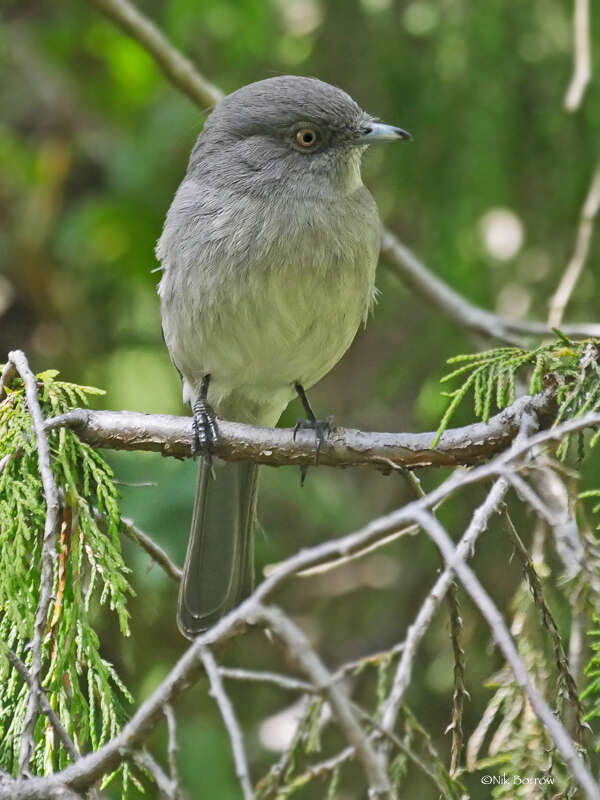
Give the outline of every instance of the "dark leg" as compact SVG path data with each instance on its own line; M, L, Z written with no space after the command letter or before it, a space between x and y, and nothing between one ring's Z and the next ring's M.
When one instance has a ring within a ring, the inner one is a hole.
M210 374L206 374L202 380L200 393L192 408L193 412L193 431L192 456L202 453L210 466L212 462L212 450L217 443L219 438L216 423L216 418L213 410L207 400L207 395L210 382Z
M294 427L294 441L298 430L305 429L313 430L315 434L315 463L318 464L320 449L325 438L331 432L333 418L330 414L326 420L317 420L307 397L304 389L301 384L297 382L295 387L304 409L307 418L298 420ZM306 469L302 471L302 484L304 480Z

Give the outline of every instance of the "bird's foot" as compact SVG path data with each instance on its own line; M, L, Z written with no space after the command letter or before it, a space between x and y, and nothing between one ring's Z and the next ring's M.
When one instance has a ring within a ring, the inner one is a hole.
M212 465L212 452L219 441L219 436L216 421L216 416L212 407L208 402L206 398L209 380L209 375L203 381L200 397L193 403L193 417L192 430L193 434L192 443L192 457L196 457L200 453L205 459L210 468Z
M308 419L302 418L297 421L293 430L293 439L296 440L298 430L313 430L315 438L315 464L319 464L319 457L321 448L324 442L333 429L333 416L329 415L325 420L319 420L314 417ZM304 474L307 471L305 467ZM303 477L302 483L305 481Z

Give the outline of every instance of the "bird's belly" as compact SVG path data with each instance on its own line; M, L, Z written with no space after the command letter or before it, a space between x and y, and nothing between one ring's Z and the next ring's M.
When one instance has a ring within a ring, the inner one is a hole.
M373 293L374 269L363 264L316 270L280 267L267 270L256 269L247 275L247 281L233 280L229 286L225 285L209 305L203 304L198 313L179 320L175 342L168 343L176 363L184 377L184 394L189 401L196 395L201 375L211 374L209 397L220 417L274 424L295 393L294 384L299 381L305 388L312 386L334 366L350 345L370 306Z
M259 284L243 294L229 311L223 310L215 334L210 336L210 353L206 355L211 364L210 372L215 381L215 392L230 387L249 396L285 393L284 407L293 395L295 381L309 388L331 369L348 349L370 304L372 289L366 275L361 276L350 270L345 274L321 276L303 273L290 280L285 272L264 274Z

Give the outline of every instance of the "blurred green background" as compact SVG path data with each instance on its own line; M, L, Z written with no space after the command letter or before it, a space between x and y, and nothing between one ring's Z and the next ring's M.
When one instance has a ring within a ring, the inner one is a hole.
M413 132L413 144L372 150L364 160L364 178L376 198L383 219L435 272L473 301L507 315L545 319L549 299L571 253L579 211L597 158L600 135L600 87L596 79L577 114L566 114L562 100L571 75L571 3L566 0L530 0L526 2L441 0L149 0L140 6L217 86L228 92L248 82L283 73L310 74L345 88L367 111ZM0 352L24 348L36 370L57 367L65 379L106 388L100 407L181 414L180 383L161 340L153 248L204 116L169 84L144 50L82 0L59 3L3 0L0 39ZM438 384L447 357L482 346L412 294L381 264L378 281L381 293L374 315L345 358L310 395L321 416L332 413L339 424L371 430L423 430L435 428L445 405ZM433 578L439 561L432 545L423 537L410 537L323 578L296 579L276 598L299 620L330 666L401 641ZM409 493L401 478L357 470L311 470L303 490L296 469L264 469L259 509L257 571L305 546L348 532L407 501ZM138 596L132 601L132 639L124 643L106 612L97 619L105 651L140 701L152 691L186 646L174 627L176 588L135 545L124 544ZM182 563L195 481L193 463L125 453L108 455L122 484L123 510ZM227 737L203 680L178 709L182 772L191 797L239 798ZM423 643L408 700L444 755L448 751L452 669L446 614L442 610ZM491 692L482 683L501 664L482 621L462 594L467 664L466 732L472 731ZM244 728L254 777L261 776L274 756L258 724L293 701L279 690L234 684L230 690ZM499 603L508 601L521 576L500 525L494 521L473 563ZM292 671L281 652L255 631L228 645L224 663ZM598 320L598 236L569 308L568 319ZM441 519L459 536L482 489L474 489L446 509ZM405 798L433 797L431 785L412 771ZM359 774L348 771L339 798L356 798ZM490 796L476 776L465 780L475 798ZM600 17L593 8L592 42L599 43ZM443 478L440 471L421 475L427 488ZM293 404L281 424L292 425L301 410ZM297 797L322 798L323 783ZM531 523L519 517L527 541ZM470 421L467 406L456 422Z

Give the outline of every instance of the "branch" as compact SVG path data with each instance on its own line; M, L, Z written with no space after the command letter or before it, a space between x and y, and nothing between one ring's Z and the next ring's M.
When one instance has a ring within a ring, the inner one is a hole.
M215 105L223 96L222 92L203 77L191 62L180 51L173 47L159 28L126 0L88 0L94 5L140 44L154 59L166 77L198 106L202 107Z
M557 289L551 300L548 321L551 326L560 327L566 306L585 265L588 257L594 229L594 222L600 208L600 160L595 169L586 198L581 210L574 251L564 273Z
M31 679L29 699L23 727L19 760L19 775L24 774L27 770L34 748L34 729L38 714L41 694L42 646L52 594L54 578L54 562L56 558L56 539L59 503L57 490L52 472L48 441L38 397L36 378L30 369L24 353L20 351L9 352L9 362L13 363L25 386L26 400L34 431L38 454L38 467L42 482L46 506L46 511L41 560L42 560L40 593L35 616L33 641L31 645L32 653Z
M210 693L217 703L230 738L233 752L237 776L241 786L245 800L254 800L255 796L249 774L249 770L243 742L242 734L231 702L224 688L215 659L208 648L202 646L200 653L210 684Z
M406 433L364 432L352 429L335 428L320 447L319 464L326 466L368 466L385 472L395 467L452 466L478 463L507 448L517 434L524 410L531 405L543 422L551 422L555 408L552 396L549 392L532 397L524 396L485 423L478 423L445 431L435 449L431 447L435 433ZM182 458L190 456L192 441L192 418L130 412L97 411L77 409L46 421L45 428L69 427L76 431L81 440L93 446L114 449L154 451L164 455ZM219 441L214 451L215 455L227 461L247 460L273 466L315 464L314 435L308 431L298 431L295 441L292 429L272 429L219 420Z
M385 230L383 234L381 254L393 268L397 275L428 302L460 326L489 338L499 339L513 345L522 345L520 337L543 336L554 336L551 325L539 322L513 320L502 317L472 304L431 272L406 245L402 243L389 231ZM573 337L600 337L600 324L590 323L564 324L561 328L566 335Z
M586 88L591 78L590 14L589 0L574 0L575 4L573 19L573 58L574 66L572 78L566 93L564 103L566 110L572 112L576 110L580 105Z

